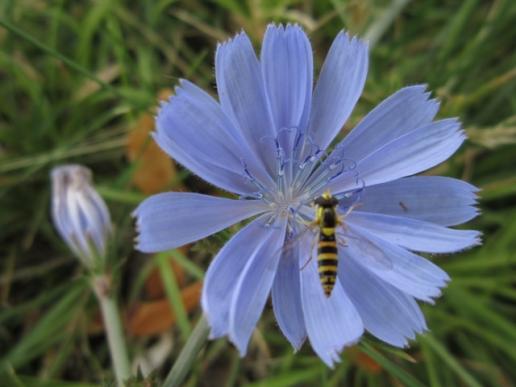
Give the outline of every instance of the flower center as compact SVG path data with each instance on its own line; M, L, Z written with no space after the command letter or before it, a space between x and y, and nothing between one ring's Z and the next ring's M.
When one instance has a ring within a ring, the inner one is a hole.
M244 175L249 182L256 186L258 190L245 198L262 200L270 206L272 217L280 216L289 218L289 222L313 218L311 209L313 201L321 195L331 181L346 173L359 181L355 163L351 160L343 158L343 150L338 147L329 156L305 133L297 128L282 128L275 137L269 136L264 137L260 140L275 158L274 169L272 175L274 182L273 186L262 184L249 170L244 162Z

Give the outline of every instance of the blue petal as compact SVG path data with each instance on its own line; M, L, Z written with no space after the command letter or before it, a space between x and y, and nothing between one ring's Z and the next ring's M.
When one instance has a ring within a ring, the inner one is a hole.
M341 153L347 158L356 162L365 158L390 141L423 125L430 123L436 115L439 105L437 101L428 99L429 93L425 92L426 86L422 85L417 85L403 88L390 96L364 117L361 121L336 147L336 151Z
M413 218L446 226L451 226L463 223L475 217L479 213L475 207L478 189L469 183L456 179L437 176L414 176L365 188L361 194L359 211ZM351 206L351 200L346 199L341 202L344 208Z
M430 168L448 159L460 146L465 138L464 132L460 129L460 123L454 119L446 119L428 124L404 134L380 147L363 159L356 162L356 170L359 174L360 182L346 175L337 178L329 184L328 189L336 193L343 192L357 187L364 183L366 187L391 181L418 173Z
M363 323L355 307L343 289L338 280L329 299L324 295L317 270L317 261L314 257L306 267L301 270L301 296L305 322L309 340L314 350L318 355L329 367L333 367L335 363L340 361L340 353L345 346L349 346L357 342L363 333ZM305 262L300 262L301 266Z
M355 225L366 229L380 238L408 249L415 251L434 253L448 253L460 251L474 246L480 244L480 233L472 230L458 230L415 219L405 217L371 213L354 211L347 217L347 221Z
M270 105L266 94L264 82L260 66L252 45L247 35L243 31L232 39L218 46L216 53L215 63L217 87L222 108L239 128L247 142L257 155L261 155L263 163L268 167L269 172L274 172L275 159L269 156L274 155L274 146L275 132Z
M347 33L341 32L336 37L330 49L321 71L314 93L312 109L309 126L309 133L313 140L321 149L325 149L339 132L351 113L362 92L366 80L368 64L368 47L364 42L354 37L350 39Z
M169 192L152 196L141 203L134 213L137 218L137 225L139 233L137 249L144 252L153 252L162 251L180 246L203 238L268 209L262 201L248 200L233 200L192 193Z
M223 112L219 104L205 92L188 81L182 80L180 85L176 89L176 93L169 102L163 104L156 120L157 124L157 131L154 135L155 140L168 154L193 172L209 182L229 191L241 194L256 191L256 187L250 184L246 179L243 159L247 167L265 184L272 182L263 165L248 149L239 132L234 126L231 121Z
M111 231L111 223L109 211L104 201L95 189L90 186L86 186L79 192L74 193L70 192L68 198L70 221L74 226L73 230L69 230L73 238L75 237L82 245L82 251L92 250L92 248L96 249L96 253L103 257L106 253L108 237Z
M293 247L285 252L280 261L272 290L272 300L274 313L279 326L284 335L285 335L296 351L300 349L306 338L306 332L301 301L300 288L299 251L297 242Z
M77 257L91 269L97 259L105 257L108 239L111 232L111 223L109 211L105 203L93 187L91 171L82 165L63 165L53 168L51 173L52 183L52 216L55 225L60 234Z
M366 330L381 340L397 347L403 347L408 344L407 339L415 339L415 334L423 332L427 329L423 314L414 299L381 280L352 260L347 260L339 266L339 278L346 292L355 306L363 321Z
M245 355L247 351L247 346L252 333L267 301L276 273L284 242L287 222L287 218L285 217L277 220L274 225L268 227L270 231L261 247L256 250L242 271L238 279L233 293L231 297L231 306L229 318L229 336L231 341L235 344L239 351L241 356Z
M203 309L211 328L211 339L229 334L229 318L232 296L237 285L238 280L247 264L256 256L258 251L275 235L277 230L270 227L263 227L268 217L264 215L251 222L232 237L217 254L208 269L205 277L201 300Z
M349 257L380 278L403 292L426 302L433 303L433 299L441 296L441 288L445 287L450 278L444 271L430 261L394 244L378 238L371 233L352 224L348 225L351 235L346 239L347 247L342 247L342 254ZM372 264L371 262L379 259L378 254L382 254L382 261L387 261L391 263L391 267L381 264Z
M271 24L267 27L261 51L261 65L266 89L270 102L271 109L276 131L293 128L305 131L310 112L313 76L313 59L311 45L304 31L298 25L278 26Z

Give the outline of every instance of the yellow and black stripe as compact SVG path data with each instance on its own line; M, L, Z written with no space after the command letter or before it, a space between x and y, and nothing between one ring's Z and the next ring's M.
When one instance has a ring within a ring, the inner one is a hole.
M328 298L331 294L335 284L337 276L338 258L338 252L336 236L336 227L340 223L336 209L338 202L329 192L326 192L314 201L316 207L316 222L320 228L317 255L319 278L325 294Z

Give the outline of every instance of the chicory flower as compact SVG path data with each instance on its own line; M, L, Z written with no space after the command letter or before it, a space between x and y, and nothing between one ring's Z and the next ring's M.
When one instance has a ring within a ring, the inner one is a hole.
M479 243L478 232L448 228L475 218L476 187L448 177L412 176L447 160L464 141L465 135L456 119L435 120L439 105L421 85L403 88L388 98L372 111L330 152L328 148L350 115L363 90L368 68L368 48L364 42L343 32L339 33L332 45L313 90L312 46L300 26L271 26L267 28L259 60L247 35L243 32L217 47L215 64L219 102L190 82L182 80L170 100L161 106L153 139L174 159L208 182L241 197L237 200L190 193L168 192L149 197L135 211L139 233L137 249L146 252L156 252L174 248L208 236L245 219L256 217L230 239L216 256L207 271L202 296L202 306L211 328L211 338L228 336L244 356L248 342L270 294L275 315L281 330L297 351L308 337L314 350L327 365L333 366L343 348L357 342L365 330L387 343L400 347L428 328L416 300L432 302L449 280L448 275L434 264L413 252L446 253L460 251ZM338 280L329 298L324 295L317 271L317 259L311 259L317 230L305 230L314 218L314 201L326 190L339 200L338 210L343 224L338 230L339 244Z

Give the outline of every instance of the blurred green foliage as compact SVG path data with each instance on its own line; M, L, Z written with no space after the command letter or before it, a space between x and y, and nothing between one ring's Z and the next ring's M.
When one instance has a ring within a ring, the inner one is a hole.
M79 267L53 229L49 217L49 169L63 162L79 162L93 169L101 191L111 209L117 231L116 255L123 261L112 268L118 274L121 305L126 306L137 298L152 267L160 267L170 297L177 297L173 275L167 264L132 251L134 233L130 213L144 196L130 184L135 165L124 157L127 132L143 112L154 112L159 91L174 85L180 77L189 79L214 93L213 53L217 42L244 28L258 45L268 21L300 23L310 34L318 67L337 32L344 28L371 40L370 70L366 88L347 129L390 93L407 84L426 83L442 103L440 117L459 116L470 138L457 155L430 173L461 177L481 187L481 216L467 226L484 230L484 246L457 255L433 257L454 279L436 306L423 307L431 331L419 337L407 351L395 350L369 338L356 348L345 352L343 361L333 372L324 366L307 345L295 356L276 326L270 307L263 316L247 357L243 359L223 340L209 343L186 385L190 386L350 386L511 386L516 384L516 32L516 3L512 0L481 1L331 0L228 0L84 1L2 0L0 10L0 386L88 386L114 383L104 336L90 333L99 313ZM173 256L191 279L198 279L227 234L222 234L200 244L190 258L176 251ZM157 370L153 381L164 375L181 347L182 338L198 314L183 318L173 335L173 348L162 369ZM129 338L132 355L143 354L155 338ZM183 183L191 190L210 190L198 180L182 172Z

